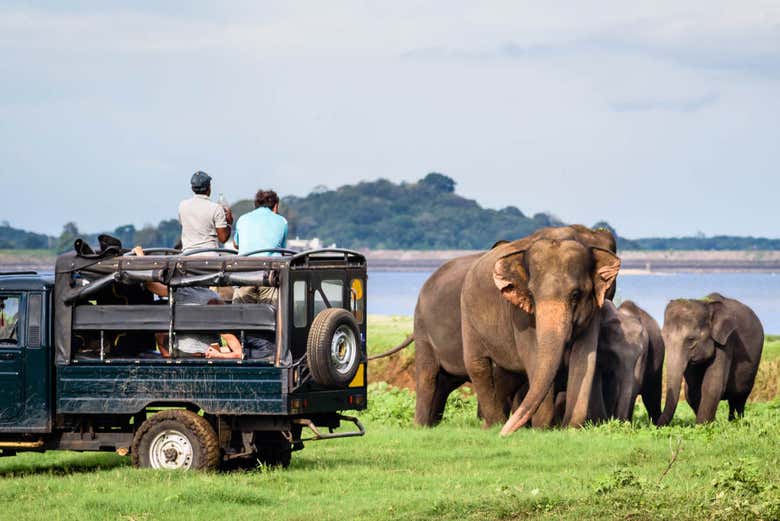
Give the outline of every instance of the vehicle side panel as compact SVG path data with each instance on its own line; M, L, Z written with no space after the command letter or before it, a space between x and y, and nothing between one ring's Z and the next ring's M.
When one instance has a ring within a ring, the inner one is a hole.
M57 405L56 410L58 414L135 414L149 404L172 404L191 403L212 414L256 415L261 414L287 414L287 371L273 366L227 363L212 363L199 362L176 364L78 364L57 367Z

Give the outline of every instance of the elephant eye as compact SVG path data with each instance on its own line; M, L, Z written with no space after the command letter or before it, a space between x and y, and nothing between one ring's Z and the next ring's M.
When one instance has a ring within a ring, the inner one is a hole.
M685 342L688 348L691 349L696 346L696 337L690 336L685 339Z
M579 301L582 295L582 294L580 290L573 290L570 296L570 302L575 303Z

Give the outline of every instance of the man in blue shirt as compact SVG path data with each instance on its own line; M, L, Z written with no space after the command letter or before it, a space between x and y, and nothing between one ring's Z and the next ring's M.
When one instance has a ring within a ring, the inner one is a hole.
M285 248L287 244L287 238L288 224L286 219L278 214L279 208L279 198L276 192L260 190L256 194L254 202L255 210L241 216L236 223L236 229L234 237L234 243L241 256L262 249L277 248ZM275 303L279 291L275 288L247 286L236 289L233 296L233 301L237 303ZM269 255L267 252L259 255Z

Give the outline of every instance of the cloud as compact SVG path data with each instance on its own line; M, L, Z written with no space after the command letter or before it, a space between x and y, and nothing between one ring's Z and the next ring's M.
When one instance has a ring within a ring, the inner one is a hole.
M673 99L667 98L647 98L621 101L615 102L610 105L615 112L632 112L663 111L685 113L695 112L712 106L718 103L720 96L716 94L709 94L701 96Z

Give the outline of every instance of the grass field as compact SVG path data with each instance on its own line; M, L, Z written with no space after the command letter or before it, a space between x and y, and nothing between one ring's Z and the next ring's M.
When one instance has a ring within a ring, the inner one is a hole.
M126 459L113 454L65 453L28 454L0 459L0 519L127 520L186 519L273 520L351 519L519 519L536 518L589 519L780 519L780 400L749 404L744 420L728 423L725 410L719 411L719 420L708 426L694 426L690 408L681 403L672 426L660 429L650 426L641 407L633 424L610 423L578 430L533 431L525 428L505 439L498 437L498 429L482 430L477 420L475 400L467 389L452 395L444 424L434 429L412 428L413 392L372 383L369 410L361 413L368 432L366 437L309 443L303 451L295 453L290 469L223 473L171 473L132 469ZM403 339L412 326L408 319L370 317L370 352L380 352ZM780 355L780 338L769 340L766 351L776 361Z

